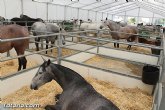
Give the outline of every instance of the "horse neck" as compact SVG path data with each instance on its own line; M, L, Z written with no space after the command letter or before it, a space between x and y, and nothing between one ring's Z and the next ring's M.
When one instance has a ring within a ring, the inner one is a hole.
M111 31L117 31L122 27L120 25L112 21L111 20L108 24L108 28L109 27Z
M52 65L55 65L51 68L54 68L52 70L54 74L54 80L61 86L63 90L68 90L66 89L71 88L73 83L77 84L76 83L76 81L81 81L79 80L83 81L83 78L79 75L77 74L73 71L67 68L60 65L54 64Z

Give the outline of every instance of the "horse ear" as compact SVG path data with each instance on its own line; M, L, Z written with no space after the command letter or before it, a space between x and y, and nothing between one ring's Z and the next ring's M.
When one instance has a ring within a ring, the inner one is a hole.
M41 56L44 62L47 61Z
M51 62L50 59L48 59L47 64L47 66L49 66Z

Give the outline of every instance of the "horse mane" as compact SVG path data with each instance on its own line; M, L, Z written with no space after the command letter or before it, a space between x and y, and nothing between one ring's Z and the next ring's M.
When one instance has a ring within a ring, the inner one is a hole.
M119 24L112 20L105 20L108 21L108 25L107 25L110 29L110 24L113 28L113 31L116 31L117 28L117 31L120 27L121 28L120 24ZM116 25L116 26L115 27L115 25Z

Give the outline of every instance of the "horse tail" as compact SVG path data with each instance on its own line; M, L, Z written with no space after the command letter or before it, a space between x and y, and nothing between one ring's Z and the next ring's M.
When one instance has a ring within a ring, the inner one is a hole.
M132 42L136 40L136 37L138 37L138 35L133 35L129 36L126 40L129 42Z
M138 36L139 35L133 35L129 36L126 40L128 41L126 42L131 42L135 41ZM131 45L128 45L127 49L130 50L131 49Z

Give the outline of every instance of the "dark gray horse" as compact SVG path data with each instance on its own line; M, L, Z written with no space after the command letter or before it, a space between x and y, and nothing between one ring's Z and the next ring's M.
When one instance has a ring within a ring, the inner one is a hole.
M32 80L31 87L31 89L37 90L38 88L46 83L51 81L54 80L62 87L63 91L59 97L59 99L56 105L48 105L44 108L47 110L119 110L119 108L110 101L97 92L96 91L84 78L74 71L66 67L59 65L51 63L50 59L49 61L45 61L40 67L38 71Z
M23 26L27 26L28 28L28 30L30 30L32 25L36 22L45 22L40 18L35 18L37 19L29 17L26 15L21 14L20 17L21 18L15 17L10 20L11 22L12 23Z
M32 26L32 28L30 29L34 30L33 34L34 36L41 35L50 34L62 32L66 32L56 24L49 23L35 22ZM58 36L57 35L55 36L45 37L39 38L35 38L36 44L35 42L36 46L36 50L39 51L39 47L37 41L38 43L41 39L45 39L47 44L48 44L50 40L52 45L53 43L54 44L56 39L57 39ZM65 44L64 39L66 38L63 37L62 43ZM46 49L48 49L48 45L46 45ZM47 55L47 50L46 53ZM54 46L50 46L52 47Z

